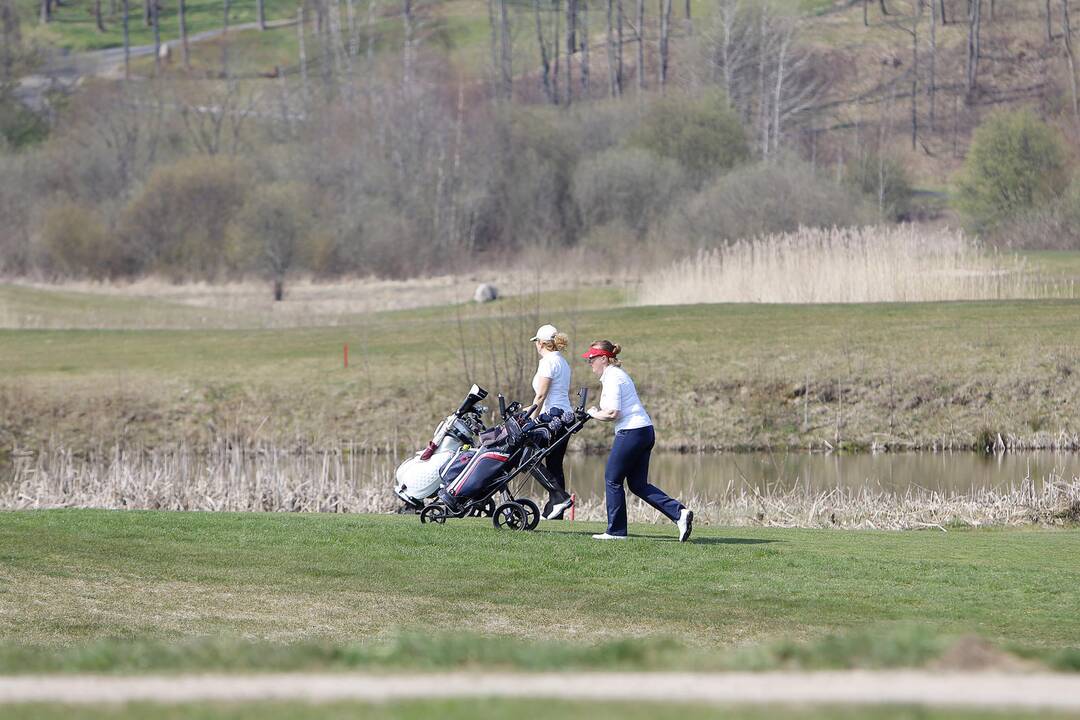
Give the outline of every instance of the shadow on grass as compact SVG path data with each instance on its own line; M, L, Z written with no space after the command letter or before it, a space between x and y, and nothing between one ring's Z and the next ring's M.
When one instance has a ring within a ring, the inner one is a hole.
M692 537L687 544L716 545L751 545L775 543L782 541L772 539L712 537L696 538ZM547 534L575 535L585 537L591 540L595 530L565 530L545 529L541 531ZM632 534L628 536L630 540L646 540L658 542L678 542L677 537L663 537L652 535L636 535Z

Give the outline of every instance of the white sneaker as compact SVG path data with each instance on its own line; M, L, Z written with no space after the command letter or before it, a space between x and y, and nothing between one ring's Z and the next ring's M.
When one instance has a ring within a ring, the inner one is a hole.
M569 495L562 502L554 504L548 514L544 516L545 520L561 519L564 512L574 505L573 497Z
M602 540L626 540L627 536L612 535L605 532L604 533L591 535L593 539Z
M692 532L694 514L690 509L682 508L677 524L679 531L679 542L685 542L690 536Z

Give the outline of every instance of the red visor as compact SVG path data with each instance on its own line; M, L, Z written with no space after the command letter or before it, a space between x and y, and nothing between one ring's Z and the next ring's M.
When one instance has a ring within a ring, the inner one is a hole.
M609 351L601 348L592 347L582 354L582 358L589 360L594 359L592 358L603 356L611 358L615 357L615 355Z

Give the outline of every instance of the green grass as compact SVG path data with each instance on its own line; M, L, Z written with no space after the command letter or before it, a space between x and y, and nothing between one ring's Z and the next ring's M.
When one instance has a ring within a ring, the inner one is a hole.
M311 704L301 703L273 703L160 705L148 703L86 707L41 704L14 706L11 716L27 720L89 720L93 719L124 720L151 717L163 720L204 720L210 718L225 720L290 720L294 718L316 718L328 720L367 718L374 720L428 720L435 717L450 720L485 720L518 717L577 720L692 720L721 717L731 720L769 720L780 716L806 720L982 720L988 718L1063 718L1076 716L1064 714L931 709L918 707L845 707L769 706L761 707L678 705L656 703L536 702L530 700L490 699L401 702L369 705L354 703ZM6 716L0 705L0 717Z
M1033 301L818 306L714 305L593 309L608 296L562 293L508 300L486 307L438 307L355 316L352 325L271 330L78 330L0 331L0 445L39 448L52 441L82 450L122 442L153 446L183 440L197 444L212 442L221 428L258 441L328 445L349 441L368 448L417 446L472 380L525 401L535 361L527 339L542 318L570 332L575 385L597 386L575 355L594 338L606 337L624 345L624 360L657 424L662 448L824 447L824 441L858 447L881 441L899 447L940 445L969 446L986 433L1014 434L1020 443L1049 442L1061 432L1078 433L1075 398L1080 396L1080 326L1075 321L1080 301ZM109 317L134 319L166 315L161 306L133 301L7 291L26 306L109 327ZM589 427L582 436L589 445L607 444L607 428ZM350 344L351 368L342 369L342 345ZM185 307L178 315L181 319L201 313Z
M439 527L421 526L415 517L63 511L5 513L0 528L0 672L295 669L493 666L534 669L579 667L648 668L888 667L920 664L940 654L948 639L971 633L1061 668L1076 668L1076 638L1080 636L1079 568L1073 560L1080 549L1080 531L964 531L941 533L836 532L700 528L691 544L677 544L667 527L634 526L631 541L612 545L591 541L598 525L561 523L526 535L495 531L487 521L458 521Z

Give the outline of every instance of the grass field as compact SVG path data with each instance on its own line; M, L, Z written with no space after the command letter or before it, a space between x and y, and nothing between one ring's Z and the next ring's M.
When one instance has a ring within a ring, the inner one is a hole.
M1076 593L1080 531L964 531L944 533L833 532L700 528L691 544L677 544L668 527L634 526L628 543L598 544L588 537L599 525L558 523L534 533L496 532L487 521L459 521L439 527L421 526L415 517L48 511L4 514L0 527L0 673L54 671L133 672L193 670L507 667L511 668L722 669L885 667L925 664L940 656L956 637L974 633L1003 648L1065 670L1079 667L1080 601Z
M244 310L224 314L155 300L61 293L5 285L0 288L0 313L38 312L44 327L60 316L71 330L0 330L0 447L39 449L52 444L86 451L121 443L152 447L184 441L202 445L222 437L300 447L354 444L361 448L416 447L472 380L524 401L536 362L528 339L542 320L568 331L574 355L594 338L605 337L624 344L624 360L658 426L661 447L689 449L764 447L970 447L1000 432L1010 446L1074 446L1079 428L1075 402L1080 390L1076 359L1080 344L1079 301L1056 301L843 305L713 305L612 308L617 288L529 295L485 306L457 305L334 317L338 327L319 327L319 315L311 315L309 328L202 330L198 323L244 326ZM607 443L605 428L587 428L582 436L588 446ZM574 383L595 388L595 379L576 361ZM350 346L350 368L343 369L343 344ZM148 324L174 329L126 330Z

